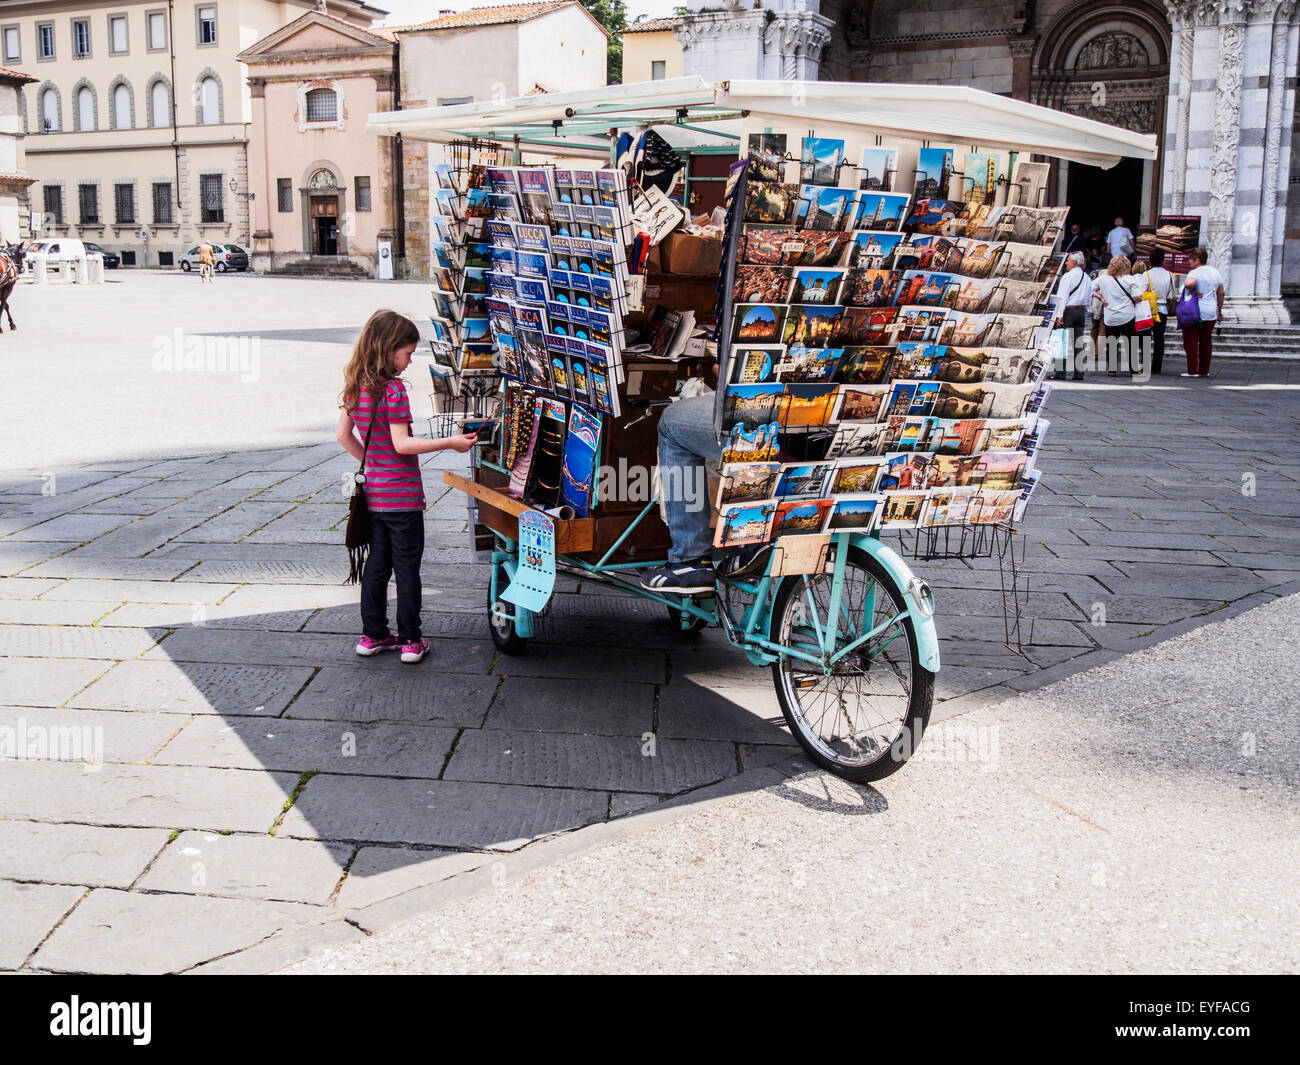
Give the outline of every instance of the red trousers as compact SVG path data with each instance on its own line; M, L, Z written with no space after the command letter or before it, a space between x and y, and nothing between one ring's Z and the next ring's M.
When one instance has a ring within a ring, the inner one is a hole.
M1217 321L1203 321L1194 326L1182 329L1183 342L1187 363L1188 374L1204 376L1208 374L1212 353L1212 334Z

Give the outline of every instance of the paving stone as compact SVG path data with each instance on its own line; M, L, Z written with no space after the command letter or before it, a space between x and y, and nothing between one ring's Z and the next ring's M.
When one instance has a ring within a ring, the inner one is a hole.
M8 879L91 886L129 887L166 843L169 833L161 829L112 828L73 824L48 824L0 817L0 879Z
M0 970L13 970L22 966L23 962L85 893L83 888L66 886L0 881Z
M343 570L346 577L346 554L341 547L342 541L341 535L335 544L328 546L298 543L292 544L224 543L202 544L198 543L172 542L150 555L149 559L188 560L190 565L203 561L241 562L250 564L245 570L235 565L230 568L231 578L242 583L268 571L259 567L261 563L300 563L318 564L337 569L339 557L343 556ZM256 583L275 584L273 579L263 580L259 576ZM284 572L294 572L290 566Z
M477 728L481 726L500 678L486 675L441 673L426 660L420 667L405 667L376 673L368 669L324 667L290 707L289 716L296 719L327 719L332 721L413 723Z
M56 663L45 657L16 657L7 652L0 660L0 689L6 702L26 706L60 706L109 667L111 663L100 660L61 659Z
M1160 598L1149 596L1117 595L1099 598L1095 604L1080 604L1091 618L1096 610L1096 603L1104 607L1104 615L1097 613L1097 617L1108 624L1116 621L1164 624L1216 609L1224 605L1222 600L1202 599ZM1088 622L1089 628L1097 628L1095 624Z
M412 890L430 885L497 860L495 855L478 852L452 851L443 849L417 850L403 847L360 847L336 900L337 907L344 909L359 909Z
M100 580L74 577L42 596L47 600L77 600L185 604L216 604L235 590L235 584L214 584L195 581L139 580Z
M741 744L738 748L741 768L743 772L772 765L790 759L793 753L790 746L759 745L753 744Z
M766 679L766 687L739 687L708 681L697 683L687 680L678 681L660 690L657 719L659 735L667 738L706 739L740 743L785 744L793 742L786 728L773 683L770 670L754 670Z
M290 504L273 502L242 502L224 511L181 534L178 539L188 542L230 542L240 540L291 509Z
M640 735L653 729L655 685L620 682L605 682L597 686L576 685L571 681L544 678L512 677L504 681L487 717L486 727L496 729L523 729L543 732L586 733L596 735Z
M0 580L0 599L32 599L57 586L59 581L53 578L3 577Z
M164 711L171 715L186 714L252 715L273 718L281 714L314 672L308 667L189 663L141 660L120 663L71 701L73 706L92 709Z
M166 582L179 577L196 564L193 560L152 558L140 559L115 559L109 560L80 557L74 552L39 564L24 572L24 577L77 578L96 578L126 581L135 580Z
M149 628L154 629L182 628L192 625L218 629L236 629L275 632L296 632L315 614L314 610L305 610L250 614L224 603L218 606L171 604L127 604L115 605L113 612L99 619L98 624L105 626Z
M52 760L73 761L95 771L105 762L145 762L182 727L186 719L175 714L122 712L61 708L0 706L0 752L12 745L12 756L35 761Z
M609 807L606 793L598 792L452 781L399 780L322 774L311 778L286 816L278 834L286 837L434 845L443 847L515 850L537 837L603 820Z
M94 540L79 551L83 557L136 558L144 555L176 537L196 524L196 519L189 517L169 517L156 514L125 525L113 532Z
M452 728L422 726L378 725L286 719L266 721L209 716L191 722L153 759L155 763L254 769L264 768L299 772L314 771L367 775L439 778L458 732Z
M49 625L92 625L121 606L120 602L65 602L42 600L0 600L0 624Z
M0 655L35 657L113 659L131 659L153 646L155 642L148 633L134 630L65 625L41 627L15 624L0 624Z
M226 560L204 561L187 573L188 579L199 581L232 581L240 583L294 583L340 585L347 575L348 566L345 552L341 544L333 553L338 561L326 563L282 561L249 562Z
M290 903L259 902L191 895L147 894L102 888L93 890L41 948L31 962L35 969L57 972L95 972L117 974L176 972L254 944L278 932L305 927L320 922L325 914L319 907Z
M443 779L556 787L646 792L656 794L674 794L733 775L737 770L733 744L727 742L558 734L490 729L463 733Z
M76 513L63 515L9 534L6 539L10 541L69 541L86 542L124 524L124 520L120 516Z
M299 779L297 774L188 767L124 765L109 763L95 772L86 772L78 763L21 761L7 764L0 778L0 809L7 817L134 827L205 828L218 831L268 832Z
M281 838L267 835L219 834L187 830L170 842L137 885L140 890L221 896L326 905L339 882L354 848L350 845Z
M28 570L53 557L78 546L75 542L43 543L11 543L7 541L0 541L0 576L13 576Z
M529 654L511 657L499 656L495 669L497 673L518 677L570 678L595 683L611 680L666 683L666 657L663 652L631 647L621 649L617 655L595 655L585 648L569 645L530 645Z

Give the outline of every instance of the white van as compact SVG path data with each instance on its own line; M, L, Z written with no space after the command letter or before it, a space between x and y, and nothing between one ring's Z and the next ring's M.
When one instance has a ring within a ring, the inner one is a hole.
M82 240L70 238L59 238L39 242L34 249L35 253L44 253L47 258L47 263L52 264L62 262L74 262L85 259L88 254Z

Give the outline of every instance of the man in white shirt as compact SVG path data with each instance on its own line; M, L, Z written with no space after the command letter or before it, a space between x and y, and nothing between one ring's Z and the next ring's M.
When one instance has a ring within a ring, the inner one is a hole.
M1150 268L1146 273L1149 286L1156 296L1157 310L1157 320L1152 327L1154 350L1151 372L1156 375L1161 374L1164 354L1165 336L1169 316L1173 314L1175 299L1172 273L1162 266L1166 255L1163 250L1157 249L1151 252L1149 258Z
M1077 343L1084 330L1087 310L1093 291L1092 280L1085 271L1086 257L1084 252L1076 251L1067 256L1065 272L1059 280L1055 293L1055 327L1058 331L1058 342L1062 345L1065 362L1052 374L1054 378L1064 376L1066 364L1072 370L1071 379L1079 382L1084 379L1078 359Z
M1122 255L1127 256L1132 254L1134 249L1132 232L1124 224L1123 217L1117 217L1113 229L1108 233L1106 238L1111 258Z

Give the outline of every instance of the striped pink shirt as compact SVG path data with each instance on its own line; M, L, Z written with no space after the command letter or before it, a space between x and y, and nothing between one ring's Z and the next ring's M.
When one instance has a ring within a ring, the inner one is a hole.
M389 381L384 399L380 401L378 418L371 433L365 464L366 483L363 490L370 510L411 511L424 509L424 494L417 455L400 455L393 447L390 424L404 422L410 424L412 415L406 390L399 380ZM368 392L363 393L357 406L351 413L358 434L363 442L370 422L372 398Z

